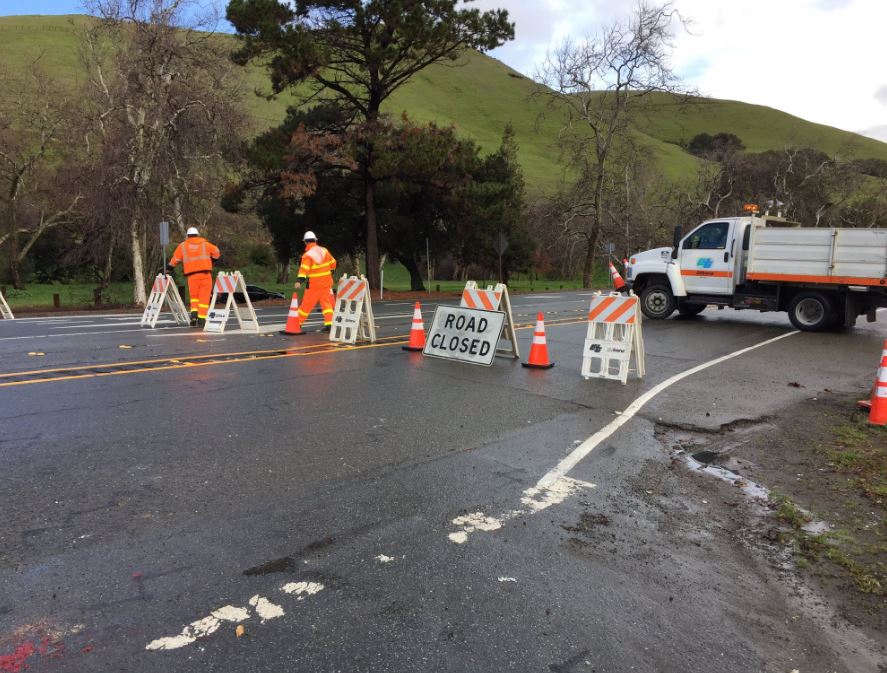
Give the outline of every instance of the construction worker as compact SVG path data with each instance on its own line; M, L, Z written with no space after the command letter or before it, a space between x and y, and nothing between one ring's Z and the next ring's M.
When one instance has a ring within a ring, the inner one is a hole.
M299 268L295 285L296 290L300 289L304 282L306 288L302 302L298 310L300 327L319 301L322 310L324 326L323 331L327 332L331 331L333 314L332 274L336 268L336 260L327 249L317 244L317 238L313 231L306 231L303 238L305 245L305 251L301 258L301 263Z
M183 265L183 271L188 281L190 304L191 325L203 328L207 316L213 283L212 276L213 261L220 258L220 249L200 236L199 231L194 227L190 227L186 233L186 240L179 244L168 264L170 272L181 261Z

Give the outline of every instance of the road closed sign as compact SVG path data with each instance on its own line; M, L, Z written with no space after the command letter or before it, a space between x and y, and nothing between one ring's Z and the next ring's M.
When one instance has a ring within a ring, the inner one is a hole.
M486 366L490 366L495 358L499 339L503 328L505 316L504 312L483 310L449 306L437 306L423 352L424 355Z

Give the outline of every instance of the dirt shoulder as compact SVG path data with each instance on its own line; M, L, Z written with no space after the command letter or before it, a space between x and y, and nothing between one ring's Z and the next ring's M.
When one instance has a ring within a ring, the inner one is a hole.
M813 391L805 401L757 424L727 427L716 433L690 429L664 429L661 434L671 451L683 462L693 455L700 461L703 473L697 477L714 476L718 467L740 476L733 490L746 490L749 481L769 490L769 501L761 504L757 512L749 514L753 533L751 542L777 566L782 566L817 595L833 613L882 644L887 628L887 428L869 425L866 413L856 408L856 397L824 391Z

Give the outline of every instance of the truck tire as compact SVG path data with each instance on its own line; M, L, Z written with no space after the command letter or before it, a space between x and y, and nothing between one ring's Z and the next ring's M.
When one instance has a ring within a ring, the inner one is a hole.
M676 308L676 301L669 286L661 283L652 283L645 286L641 292L640 297L641 310L645 316L651 319L664 319L669 317L673 313Z
M828 296L821 292L799 292L789 303L788 312L790 321L798 330L810 332L822 331L833 325L835 321L835 310L832 302Z
M693 317L701 313L707 308L707 304L691 303L682 302L678 306L678 311L681 317L686 318Z

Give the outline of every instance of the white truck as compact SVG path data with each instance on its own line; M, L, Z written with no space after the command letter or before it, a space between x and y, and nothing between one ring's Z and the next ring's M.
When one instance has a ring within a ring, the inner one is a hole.
M642 312L650 319L665 319L677 310L682 316L697 315L709 305L764 311L787 311L792 324L802 331L816 331L855 324L857 316L864 315L873 323L879 307L887 306L887 229L811 228L778 217L754 215L720 218L703 222L684 237L680 226L676 227L673 245L631 255L626 270L626 281L640 298Z

